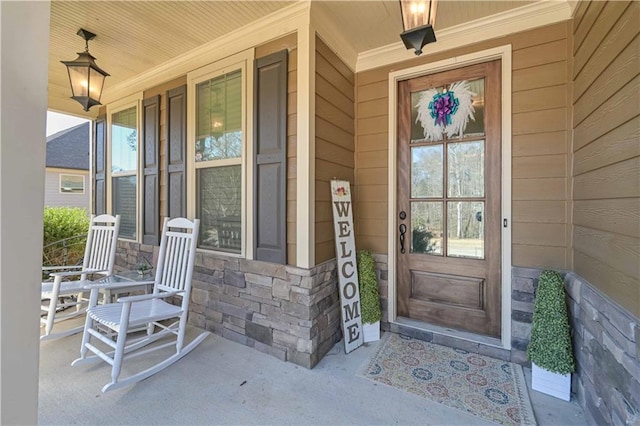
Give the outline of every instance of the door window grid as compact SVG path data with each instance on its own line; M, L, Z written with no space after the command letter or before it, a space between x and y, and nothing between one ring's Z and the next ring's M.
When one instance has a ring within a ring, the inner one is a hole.
M475 117L470 122L461 136L452 137L444 131L441 140L428 137L427 132L421 128L418 118L419 100L425 98L425 93L431 96L435 93L446 93L454 84L411 93L412 117L411 144L411 199L411 252L450 257L460 257L484 259L485 182L484 178L485 148L484 138L478 140L478 136L484 136L484 79L472 80L469 86L474 92L475 97L471 99Z

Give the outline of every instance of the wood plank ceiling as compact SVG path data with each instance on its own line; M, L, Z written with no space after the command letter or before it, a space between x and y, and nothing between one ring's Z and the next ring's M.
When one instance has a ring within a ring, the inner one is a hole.
M84 51L84 42L76 33L79 28L84 28L98 35L90 44L90 51L97 59L97 64L112 75L105 82L105 88L127 80L146 70L168 61L188 51L297 2L297 1L74 1L53 0L51 6L49 67L49 104L51 109L74 114L82 114L75 101L69 100L70 92L66 69L59 61L75 59L74 53ZM402 29L398 0L379 0L375 1L320 1L317 5L325 9L358 53L396 42ZM521 6L532 1L441 1L438 7L436 30L445 28Z

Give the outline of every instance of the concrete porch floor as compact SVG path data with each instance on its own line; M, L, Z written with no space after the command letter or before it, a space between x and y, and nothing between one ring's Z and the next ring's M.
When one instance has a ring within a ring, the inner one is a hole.
M431 424L472 425L491 424L479 418L425 399L357 376L356 372L378 345L376 341L345 356L342 342L338 343L312 371L280 360L216 335L211 335L190 354L165 370L133 386L103 394L100 389L109 381L110 367L103 362L88 366L71 367L70 363L79 356L81 333L70 337L41 343L40 356L39 424L47 425L78 424L113 424L122 425L145 424L318 424L327 425L358 424ZM566 402L529 390L538 425L573 425L586 424L581 409L576 402ZM134 359L131 365L139 366L150 359ZM186 341L200 331L191 327ZM530 370L525 369L525 375L530 386Z

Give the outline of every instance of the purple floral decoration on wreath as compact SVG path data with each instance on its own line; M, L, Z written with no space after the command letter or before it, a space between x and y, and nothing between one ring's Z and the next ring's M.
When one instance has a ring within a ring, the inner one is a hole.
M459 100L453 95L455 94L451 91L441 93L437 93L433 96L433 100L429 104L430 113L431 117L435 119L435 125L451 125L451 116L457 112L459 104Z

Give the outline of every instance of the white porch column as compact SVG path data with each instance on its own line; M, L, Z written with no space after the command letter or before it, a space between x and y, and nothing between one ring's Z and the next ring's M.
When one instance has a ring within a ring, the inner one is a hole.
M0 424L37 424L39 342L39 290L42 251L47 90L50 2L46 1L31 2L19 1L1 1L0 6L1 50L0 75L0 109L1 113L0 130Z
M298 30L298 54L297 119L297 195L296 236L297 266L303 268L309 268L315 265L315 49L315 30L312 25L301 25Z

